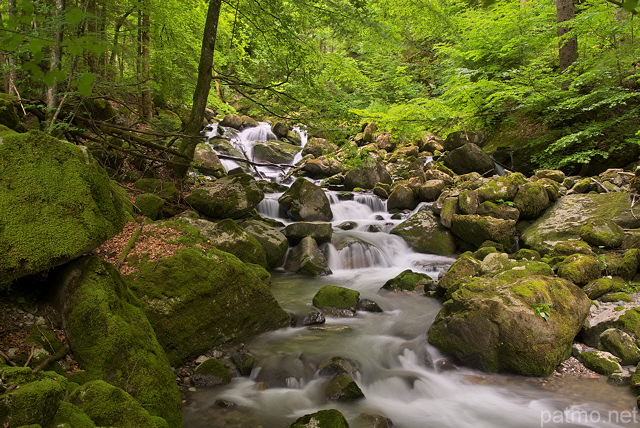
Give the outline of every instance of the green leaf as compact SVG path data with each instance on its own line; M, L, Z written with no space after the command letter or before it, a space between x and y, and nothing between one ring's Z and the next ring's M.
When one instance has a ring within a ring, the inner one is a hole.
M97 75L93 73L83 73L80 78L77 85L78 86L78 90L83 96L88 96L92 93L93 85L97 77Z
M85 15L83 11L79 8L75 7L71 7L66 10L66 18L67 22L73 25L76 25L81 23L84 18Z

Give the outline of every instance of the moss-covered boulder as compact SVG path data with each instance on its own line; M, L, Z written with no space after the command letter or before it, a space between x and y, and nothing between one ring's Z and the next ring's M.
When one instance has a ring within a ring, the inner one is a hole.
M329 400L345 402L353 401L364 398L364 394L350 375L346 373L339 374L329 381L325 387L325 395Z
M331 274L331 270L323 253L318 246L315 240L311 237L306 237L301 240L299 244L291 249L284 264L284 270L310 276L326 275Z
M515 259L518 260L539 261L541 258L541 256L537 251L525 248L522 248L515 253L514 256Z
M333 377L339 374L346 373L353 376L358 370L358 366L355 361L338 356L334 356L326 359L321 362L318 368L317 374L320 376L326 376Z
M556 243L563 241L580 239L580 230L588 219L595 217L605 218L611 220L623 228L640 228L640 216L634 216L631 204L631 196L625 192L598 194L580 194L568 195L561 198L536 221L523 232L522 239L527 246L544 254L548 254Z
M232 376L228 369L218 360L214 358L209 358L197 366L194 372L193 379L196 384L200 386L207 386L222 385L230 383Z
M343 287L327 285L322 287L313 297L312 302L314 306L322 310L331 310L346 311L345 314L349 314L346 312L354 313L359 300L360 292Z
M299 418L288 427L290 428L349 428L349 424L343 414L339 411L335 409L330 409L326 410L321 410L315 413L303 416Z
M300 152L302 148L296 145L290 144L283 142L270 140L266 142L258 142L254 145L254 149L253 153L254 159L279 164L291 164L296 154Z
M388 196L387 207L389 211L396 210L406 210L404 209L412 210L416 207L418 202L415 197L413 190L406 184L399 184L394 187L392 191Z
M304 237L311 237L319 244L331 241L333 234L333 229L331 223L323 222L295 222L297 223L292 223L286 226L283 232L286 237L293 245L297 245Z
M442 180L438 179L434 179L425 181L425 183L418 187L417 192L418 197L420 201L427 202L432 202L436 200L440 195L446 186L446 182Z
M551 256L556 257L564 257L569 256L575 254L584 254L592 256L596 256L594 252L590 245L586 242L581 240L569 240L556 243L551 251Z
M49 269L67 262L95 248L120 231L128 216L125 207L128 202L123 200L116 184L111 182L107 174L97 163L85 148L61 141L43 133L32 131L21 135L5 129L0 135L2 142L0 146L0 249L0 289L4 288L15 278Z
M550 276L554 276L554 271L549 265L543 262L534 260L532 261L522 261L517 263L509 269L502 272L496 275L497 278L505 280L513 280L521 278L524 278L535 275Z
M445 273L442 278L438 281L436 289L436 295L447 299L456 288L458 284L458 281L470 278L479 273L481 269L481 262L473 257L470 253L464 253L457 259Z
M0 395L0 422L12 427L18 427L23 425L38 424L45 427L50 425L66 393L66 379L60 380L56 373L49 372L33 376L30 368L18 368L28 371L20 376L10 370L6 374L4 370L0 372L5 381L19 384L19 388ZM32 377L29 382L23 382L26 377Z
M454 214L452 222L451 230L457 237L468 243L478 247L487 240L496 242L502 245L507 249L512 249L515 245L515 239L516 231L515 226L516 222L513 220L505 220L487 216Z
M617 252L609 252L604 255L604 260L605 270L608 275L618 276L626 280L632 280L637 273L640 266L640 249L636 248L627 250L623 253Z
M6 127L19 132L23 132L24 128L21 124L19 116L18 117L16 106L18 102L18 97L8 94L0 93L0 125L6 126Z
M94 428L96 425L86 413L70 402L61 402L57 412L52 422L52 426L58 428Z
M343 166L336 157L322 156L314 159L306 159L302 167L302 169L306 174L308 176L315 179L330 177L334 176L343 172Z
M278 200L280 205L291 219L299 221L330 221L333 217L329 200L322 189L306 179L299 177L293 184Z
M156 422L146 407L146 403L140 403L125 391L101 380L96 380L84 384L75 389L71 395L70 401L87 415L99 426L125 428L156 428ZM182 426L181 421L180 424L171 426Z
M603 348L607 351L620 358L622 365L637 365L640 361L640 349L636 339L627 333L617 328L611 328L604 331L599 338Z
M151 193L145 193L137 196L135 200L134 205L140 214L152 220L159 220L162 216L163 209L165 202L165 200L159 196Z
M550 205L550 199L548 194L544 185L538 182L529 182L520 186L514 200L515 207L519 210L521 219L534 219L540 216Z
M310 154L317 158L323 155L328 154L332 154L338 151L338 146L335 144L330 142L324 138L312 137L307 142L302 151L303 156Z
M481 263L481 275L494 276L502 272L506 271L510 269L512 265L508 255L504 253L496 252L492 252L484 257Z
M418 212L394 228L390 233L400 236L416 251L429 254L450 255L455 253L456 247L454 238L450 231L441 225L437 218L432 211L426 210Z
M372 189L379 183L392 184L392 179L384 164L380 162L369 161L360 167L349 170L345 176L344 183L346 190L352 190L357 188L368 189Z
M197 211L205 216L212 218L231 218L235 219L244 218L250 215L254 210L257 205L263 198L264 194L257 182L250 176L246 174L237 174L224 177L212 183L209 183L195 189L190 195L186 197L186 201Z
M619 247L622 243L624 231L621 227L610 219L600 218L593 218L588 220L580 230L579 232L581 239L594 246L599 246L610 249Z
M409 269L407 269L385 283L382 287L384 289L394 291L430 291L434 282L432 278L427 274L415 272Z
M124 388L153 415L164 417L172 426L181 427L181 402L174 376L166 356L157 340L153 329L144 314L137 306L138 302L115 269L96 256L86 256L68 265L60 272L58 281L67 337L74 356L84 371L83 378L91 380L105 380L120 388ZM163 278L159 283L167 280Z
M588 368L602 375L610 376L617 372L622 372L622 368L617 358L608 352L594 350L590 350L579 353L578 357L583 364Z
M246 264L231 254L210 248L180 248L175 254L152 261L142 262L137 265L138 270L127 277L133 291L140 299L145 312L155 330L159 341L174 366L224 343L236 340L241 340L256 334L288 325L290 318L278 304L270 290L267 282L271 275L258 265Z
M557 266L557 275L571 281L578 285L583 286L591 281L600 277L602 269L602 263L596 258L588 255L580 254L575 254L567 258Z
M558 170L537 170L535 173L535 177L542 179L549 179L554 181L558 183L563 183L566 177L565 172Z
M174 183L158 179L148 178L143 178L136 181L134 184L136 188L146 193L150 193L155 194L171 202L176 202L179 200L180 194Z
M444 304L428 332L429 341L442 351L453 356L463 363L490 372L513 372L526 375L544 376L552 373L556 366L570 354L572 343L589 311L590 301L581 289L568 281L558 278L542 276L531 276L514 281L495 278L473 278L461 282L458 288Z
M219 250L233 254L245 263L254 263L266 268L267 266L265 250L256 239L242 228L232 219L225 219L215 223L202 219L192 220L184 219L190 224L199 230L203 237L204 237Z
M268 269L273 269L280 266L288 248L288 244L287 237L277 228L272 226L268 223L260 220L248 220L242 222L240 225L244 231L255 238L262 247L265 253L267 266Z
M489 216L501 219L517 221L520 216L520 212L516 207L508 205L503 203L499 204L489 201L484 201L477 207L476 214L483 216Z
M527 182L526 178L520 173L510 173L499 177L493 178L486 183L480 186L477 190L480 202L491 201L489 202L498 203L506 201L513 201L518 191L519 186Z
M595 300L608 293L620 291L624 288L625 283L623 279L618 277L601 277L589 282L588 284L583 287L583 290L587 295L590 299Z

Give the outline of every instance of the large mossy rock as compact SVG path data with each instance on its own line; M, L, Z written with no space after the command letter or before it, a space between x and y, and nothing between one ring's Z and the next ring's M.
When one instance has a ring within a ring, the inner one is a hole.
M333 218L333 214L331 210L330 202L322 188L303 178L298 178L293 184L278 200L280 205L291 219L299 221L329 221Z
M237 219L249 216L264 196L263 192L256 181L250 176L246 174L238 174L224 177L212 183L207 184L192 191L190 195L186 197L186 201L197 211L205 216L212 218L230 218Z
M157 426L152 416L144 404L137 401L124 391L104 381L96 380L84 384L75 389L70 398L72 403L86 414L99 426L106 426L122 428L153 428ZM181 424L168 426L182 426Z
M617 248L621 246L624 236L624 230L620 226L610 219L598 218L593 218L588 220L580 230L580 237L585 241L594 246L599 246L610 249Z
M391 193L389 194L387 203L387 207L389 211L396 210L406 210L404 209L413 210L417 206L418 202L415 197L413 190L406 184L400 184L395 186Z
M575 194L562 197L536 221L523 232L522 239L527 246L545 254L549 253L556 243L563 241L580 239L580 231L589 218L598 217L611 220L623 228L628 228L632 229L640 227L640 217L633 214L631 197L628 193L612 192L600 194Z
M498 203L498 201L513 201L517 194L519 186L526 183L526 178L520 173L510 173L492 179L478 188L477 190L480 202L489 201L494 203Z
M17 427L32 424L37 424L44 427L50 426L66 393L66 379L53 372L46 372L33 375L30 368L15 368L0 370L0 374L7 387L13 383L20 384L18 388L8 393L0 394L0 423L7 424L3 426ZM15 373L20 371L27 373Z
M458 282L472 277L479 273L480 273L482 265L480 261L475 258L469 252L463 254L454 262L437 283L436 294L439 297L444 297L447 301L452 292L456 290L459 284Z
M454 253L456 249L455 241L451 232L441 225L436 216L431 211L426 210L418 212L394 228L390 233L400 236L417 252L442 255L450 255Z
M248 220L241 223L241 226L245 232L254 237L262 247L265 253L267 266L268 269L273 269L280 266L288 248L288 244L287 237L278 229L272 226L268 223L260 220Z
M600 277L602 269L602 263L594 257L582 254L575 254L568 257L557 266L557 273L559 277L564 278L578 285L583 286Z
M234 255L244 262L257 264L263 267L267 268L266 254L263 247L252 235L248 233L242 228L232 219L225 219L216 223L201 219L193 220L184 219L190 224L199 230L202 236L208 239L210 243L220 250Z
M385 284L381 287L386 290L399 291L428 291L432 288L433 280L428 274L416 272L408 269L402 272L395 277L385 282Z
M485 241L491 241L496 242L502 245L507 249L511 249L515 246L516 224L515 220L508 220L500 219L488 216L470 215L465 215L455 214L452 219L451 230L457 237L468 243L478 247Z
M283 231L284 234L291 243L295 245L299 243L304 238L308 236L311 237L319 244L331 241L333 234L333 229L331 223L321 222L297 222L287 225Z
M284 264L284 269L289 272L293 272L304 275L312 276L327 275L332 273L324 254L318 246L316 241L312 237L308 236L301 240L299 244L291 249Z
M302 148L295 145L277 141L268 141L266 142L257 142L254 146L253 155L255 159L278 164L291 164L296 154L300 152Z
M449 152L443 158L444 165L452 170L457 174L461 175L473 172L479 173L483 175L491 175L494 171L494 163L490 156L486 153L477 145L472 143L468 143Z
M291 428L349 428L349 424L343 414L339 411L335 409L328 409L326 410L321 410L315 413L303 416L299 418L288 427Z
M322 287L313 297L312 302L314 306L320 309L328 308L342 310L354 311L358 303L360 295L358 291L343 287L328 285Z
M384 164L380 162L367 162L362 167L349 170L345 176L344 183L346 190L352 190L357 188L368 189L372 189L379 183L392 184L392 179Z
M269 273L257 265L245 264L236 257L228 253L213 249L185 248L173 255L137 265L139 270L126 277L132 288L141 301L145 312L156 332L158 339L172 364L176 365L224 343L243 339L262 332L279 328L289 323L289 316L278 304L268 287Z
M533 276L512 281L493 278L473 278L463 282L445 303L428 332L429 341L445 353L452 355L464 364L490 372L511 372L527 375L543 376L551 374L557 365L570 354L572 343L589 311L590 301L581 289L568 281L558 278L542 276ZM542 317L540 310L548 316Z
M117 387L125 389L153 415L163 417L171 426L182 427L181 402L175 378L165 354L157 339L153 329L142 310L137 306L138 302L116 270L97 256L87 256L67 265L59 274L59 290L66 334L74 356L84 371L83 378L87 380L105 380Z
M364 394L350 375L346 373L342 373L337 375L326 384L325 389L325 396L330 400L344 402L349 402L364 398Z
M95 248L120 231L127 219L126 202L122 197L117 184L111 182L107 174L97 163L85 148L58 140L46 134L34 131L24 134L19 134L4 130L0 132L0 231L0 289L6 287L13 279L49 269L67 262Z
M526 219L534 219L540 216L550 205L550 198L544 185L538 182L528 182L519 187L518 191L514 200L514 204L520 213L520 217Z

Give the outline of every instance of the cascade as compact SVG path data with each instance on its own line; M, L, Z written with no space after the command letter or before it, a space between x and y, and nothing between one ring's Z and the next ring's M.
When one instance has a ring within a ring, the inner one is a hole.
M254 355L256 362L251 377L235 377L229 385L203 388L189 393L184 408L184 425L194 428L261 426L267 428L284 428L301 416L331 407L340 410L354 427L368 426L359 419L360 413L381 414L392 420L395 428L475 428L592 427L605 428L637 426L637 419L627 423L607 418L611 411L629 410L635 407L635 399L626 388L618 388L601 379L564 379L552 377L542 380L484 373L443 363L444 356L426 341L426 332L442 305L437 300L414 294L379 291L383 284L406 269L427 273L434 279L451 265L454 258L416 253L400 237L387 233L403 219L392 219L383 200L372 194L356 193L352 198L336 192L327 192L334 213L332 242L322 245L333 274L323 277L304 277L276 270L272 276L272 292L283 308L294 313L307 313L314 294L324 285L344 286L359 291L361 297L377 302L384 313L358 313L350 318L327 317L324 326L290 327L259 335L245 342L245 348ZM357 372L352 376L365 395L364 399L348 403L327 400L324 394L326 379L317 375L317 366L322 361L335 355L355 361ZM257 208L260 215L289 223L278 204L280 194L267 194ZM251 145L242 132L233 144ZM221 407L214 404L220 400L235 403L232 407ZM426 207L422 204L405 218ZM256 129L254 135L267 135Z

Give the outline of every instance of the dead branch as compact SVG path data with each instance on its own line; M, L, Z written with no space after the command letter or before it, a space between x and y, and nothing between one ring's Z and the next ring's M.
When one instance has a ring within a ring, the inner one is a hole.
M4 352L0 350L0 357L2 357L7 363L8 364L14 367L18 365L12 361Z
M36 367L32 369L32 373L35 373L41 370L48 365L53 362L61 359L68 354L70 350L69 346L65 343L58 351L41 362Z

